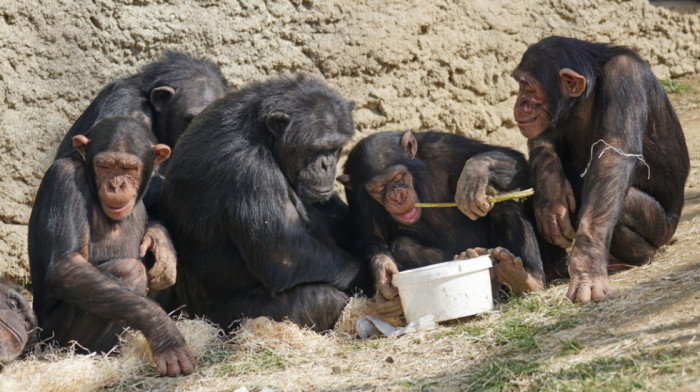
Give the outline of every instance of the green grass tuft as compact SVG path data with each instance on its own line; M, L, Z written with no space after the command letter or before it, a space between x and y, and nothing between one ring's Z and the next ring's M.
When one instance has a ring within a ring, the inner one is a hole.
M661 79L660 82L662 86L667 94L676 93L680 93L689 92L693 90L690 84L675 80L667 79Z

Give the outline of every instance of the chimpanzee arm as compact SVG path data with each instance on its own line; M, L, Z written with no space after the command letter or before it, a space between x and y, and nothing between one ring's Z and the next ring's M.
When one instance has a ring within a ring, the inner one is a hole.
M65 158L56 162L47 172L38 192L30 221L30 245L40 245L39 253L30 254L30 261L44 266L45 276L34 276L41 279L40 286L47 286L46 294L72 304L92 314L108 319L123 320L129 325L143 332L149 342L159 372L171 374L191 373L195 362L180 333L164 311L154 302L144 297L144 293L136 293L126 287L115 277L102 272L88 261L90 238L90 225L88 217L93 211L94 204L82 168L77 168ZM172 361L180 366L174 369Z
M353 288L366 278L365 267L358 259L334 244L323 241L313 234L315 222L310 221L306 208L293 190L288 189L289 185L279 169L269 164L260 163L257 167L262 169L247 173L238 173L244 175L234 180L238 183L236 199L227 203L232 239L237 245L251 272L270 290L280 292L302 283L324 282L343 290Z
M602 116L597 139L605 141L594 146L589 168L585 174L582 191L579 223L575 239L575 244L570 257L569 269L571 280L567 295L572 301L584 303L613 295L607 276L607 262L613 230L619 218L635 169L641 164L642 144L647 121L649 104L646 97L643 68L640 64L626 57L619 57L607 63L604 80L600 85L603 90L604 102L609 102ZM639 83L622 82L631 78ZM635 153L640 158L628 156Z
M543 133L538 137L528 140L529 156L534 179L534 192L533 201L538 230L543 236L545 240L563 248L570 246L575 234L569 213L575 212L575 200L572 188L564 173L563 167L556 148L556 134L550 130Z
M528 166L524 156L518 152L506 149L494 149L494 150L474 155L466 161L457 183L455 199L461 211L471 219L475 220L486 215L494 205L488 202L487 189L490 187L503 192L527 187L530 180Z

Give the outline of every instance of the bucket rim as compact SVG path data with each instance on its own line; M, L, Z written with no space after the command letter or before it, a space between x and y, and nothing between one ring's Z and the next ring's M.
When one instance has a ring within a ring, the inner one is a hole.
M426 283L435 280L451 277L456 277L487 269L493 266L489 255L482 255L474 258L447 261L418 268L399 272L392 280L392 284L398 288L403 285L411 284L419 282Z

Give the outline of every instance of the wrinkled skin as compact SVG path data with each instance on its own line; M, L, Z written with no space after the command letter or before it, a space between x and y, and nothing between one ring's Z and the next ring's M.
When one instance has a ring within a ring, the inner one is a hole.
M29 341L33 339L36 334L36 330L37 322L36 317L29 303L18 291L16 287L0 278L0 363L5 364L12 361L20 355Z

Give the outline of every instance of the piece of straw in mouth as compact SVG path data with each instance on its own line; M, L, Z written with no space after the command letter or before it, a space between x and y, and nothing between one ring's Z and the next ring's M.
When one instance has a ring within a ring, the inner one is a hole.
M534 194L534 190L530 187L529 189L492 196L486 200L490 203L495 203L508 200L517 200L525 198L530 196ZM424 208L431 208L452 207L456 207L458 203L452 202L447 202L445 203L416 203L415 207Z

